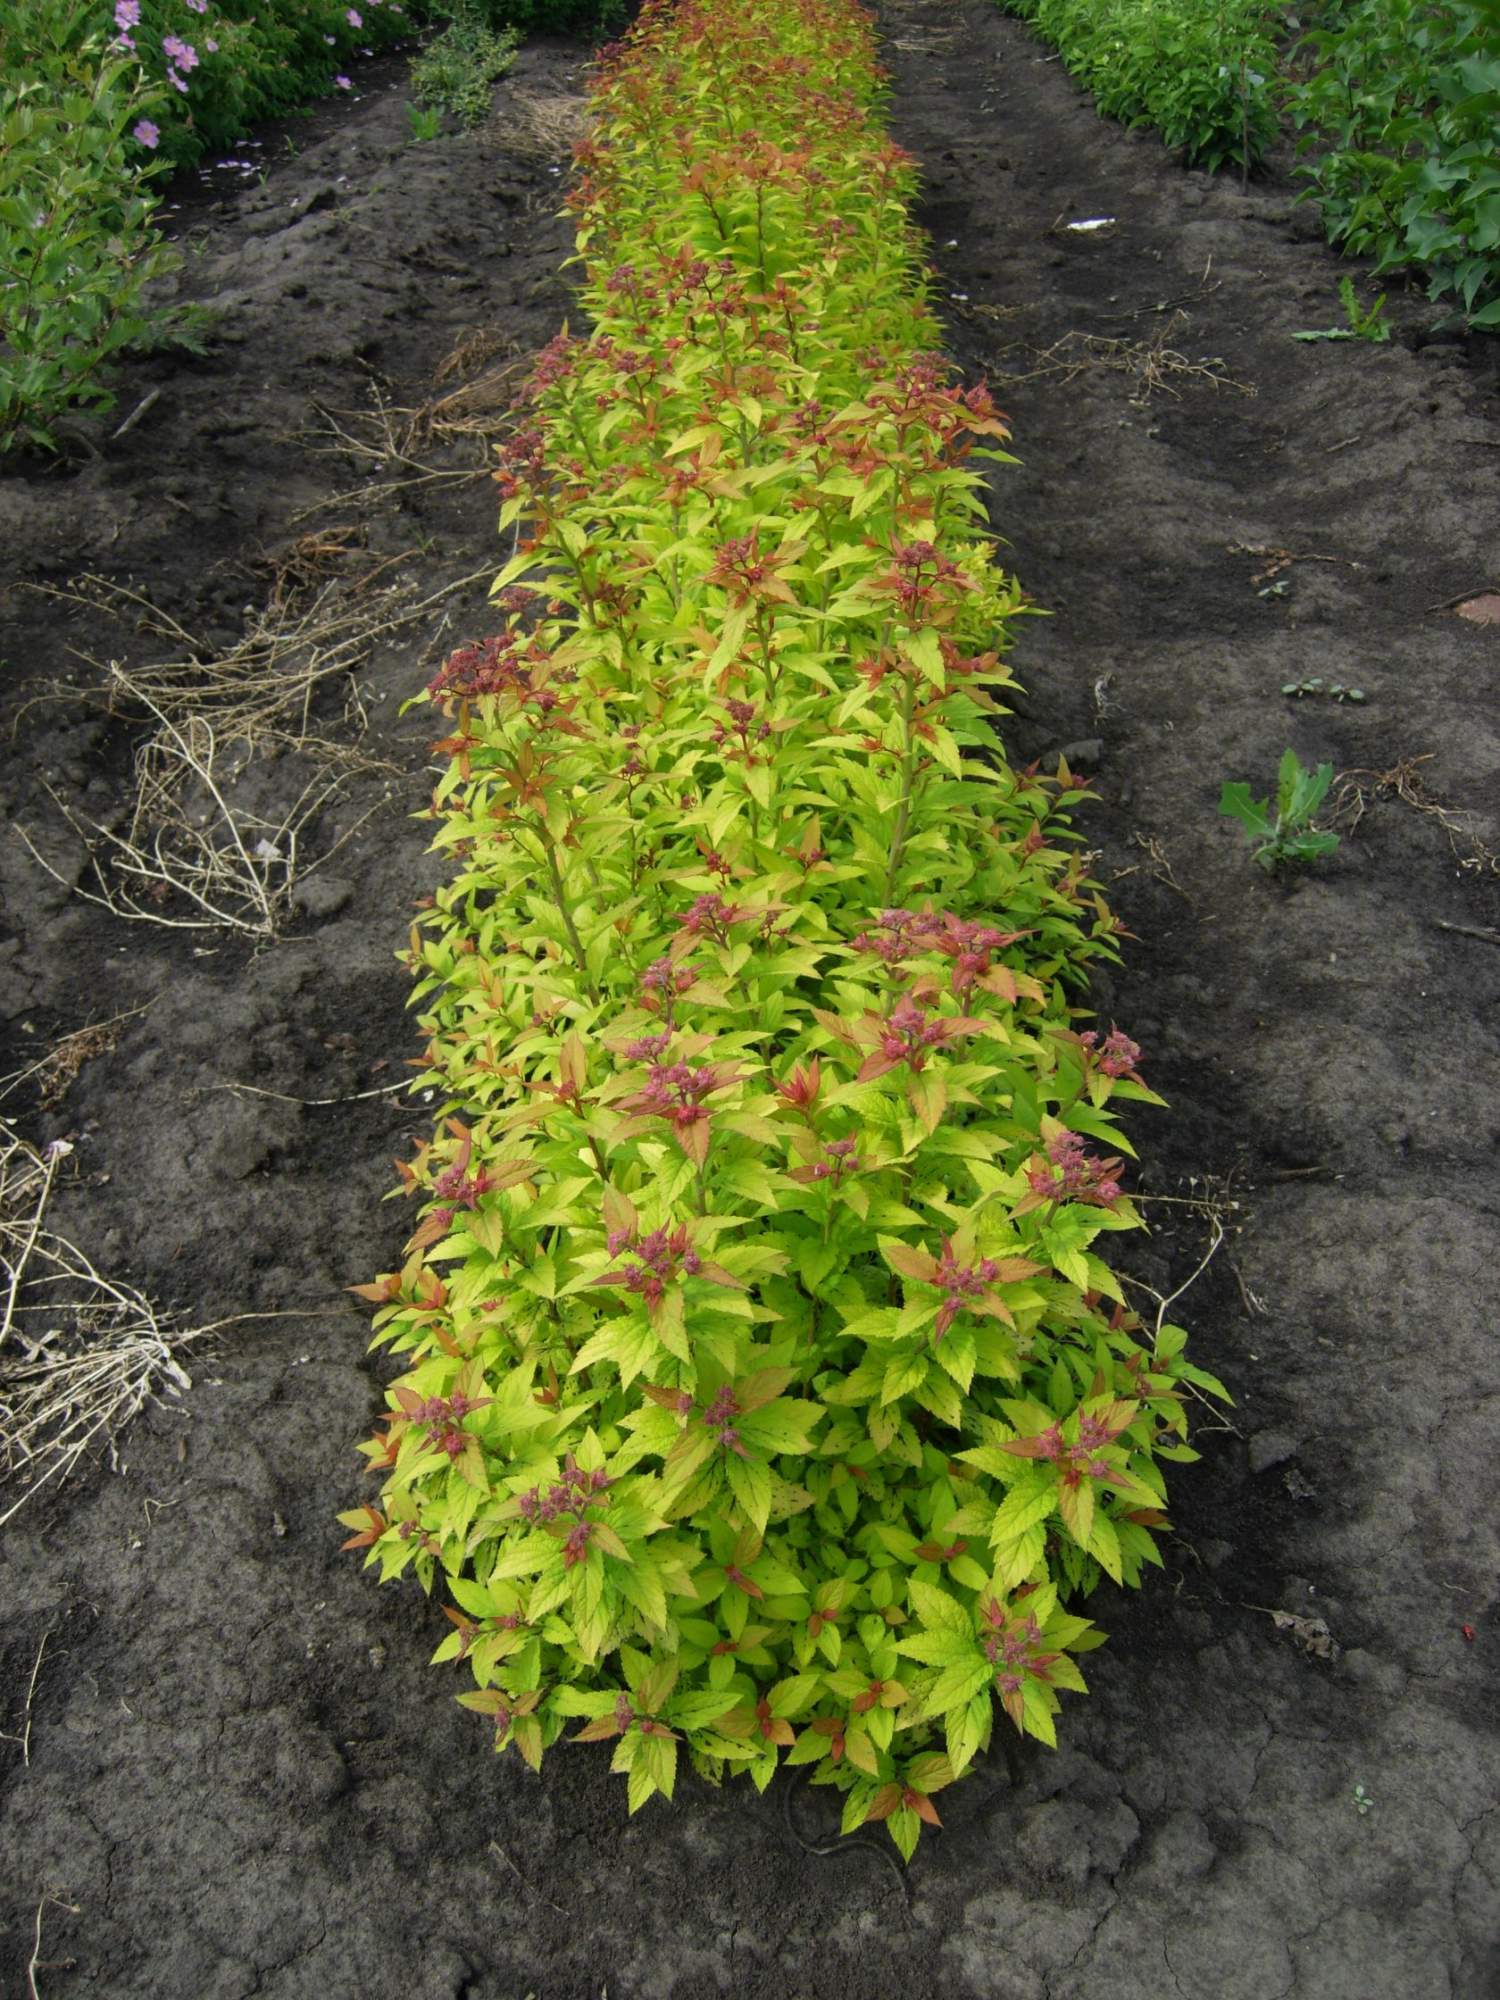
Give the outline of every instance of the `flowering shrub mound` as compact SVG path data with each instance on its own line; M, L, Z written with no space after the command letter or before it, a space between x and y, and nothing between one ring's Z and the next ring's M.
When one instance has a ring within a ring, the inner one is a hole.
M350 87L339 61L357 47L375 47L409 31L400 0L156 0L28 0L0 11L0 452L22 443L54 448L56 421L81 404L109 408L114 399L104 373L121 351L173 342L194 346L200 328L192 312L155 308L146 288L182 261L156 230L154 178L241 133L250 121L338 87Z
M421 1081L445 1100L435 1135L400 1172L423 1208L402 1268L359 1290L378 1306L376 1340L406 1360L367 1458L385 1476L380 1501L342 1516L385 1579L409 1569L453 1598L439 1659L462 1659L475 1685L460 1698L534 1766L563 1732L610 1741L633 1807L673 1786L681 1752L710 1778L743 1770L764 1788L782 1758L845 1792L844 1829L883 1820L903 1854L990 1737L996 1696L1012 1725L1051 1744L1061 1692L1085 1686L1076 1659L1103 1636L1065 1602L1157 1562L1165 1459L1187 1459L1185 1389L1222 1390L1184 1358L1179 1328L1143 1329L1095 1245L1133 1226L1116 1101L1154 1101L1128 1037L1079 1025L1089 962L1115 956L1117 930L1066 824L1082 785L1009 770L995 744L1006 623L1026 605L993 561L975 457L1004 457L1005 425L986 392L946 380L908 211L912 165L877 129L870 24L848 0L748 0L738 9L653 4L601 67L574 205L594 331L548 348L498 478L517 549L495 585L503 628L452 655L428 689L448 718L433 812L455 873L413 931L410 956L428 1039Z
M165 86L164 112L137 135L139 143L178 164L194 161L207 149L231 144L251 123L351 84L344 71L349 59L411 35L413 10L401 0L105 0L96 13L112 21L116 48L135 54L148 81Z
M0 452L22 441L52 447L56 419L81 403L107 406L113 400L99 373L122 349L192 332L183 316L151 311L145 288L180 263L180 256L159 238L151 220L157 203L137 165L142 133L155 139L167 92L146 87L134 55L108 46L103 33L81 34L83 10L65 0L39 0L21 20L0 22Z

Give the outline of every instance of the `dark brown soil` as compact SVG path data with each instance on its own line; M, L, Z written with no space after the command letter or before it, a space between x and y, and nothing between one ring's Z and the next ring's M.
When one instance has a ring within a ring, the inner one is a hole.
M1237 1401L1175 1481L1170 1567L1139 1595L1096 1600L1111 1635L1054 1753L1012 1742L953 1793L908 1877L866 1844L830 1854L823 1795L699 1787L633 1819L597 1751L550 1756L542 1779L492 1756L448 1673L427 1670L440 1619L414 1590L380 1591L337 1546L334 1514L364 1491L352 1449L379 1398L363 1317L341 1290L391 1264L401 1220L380 1198L426 1114L382 1089L415 1048L395 952L437 864L424 853L430 719L398 708L482 614L482 582L373 642L357 668L371 759L306 836L312 855L369 818L317 873L277 942L119 921L65 890L8 830L0 839L0 1077L26 1069L67 1033L149 1003L49 1110L29 1078L0 1107L31 1141L71 1137L53 1222L190 1326L231 1313L279 1313L184 1354L193 1390L146 1412L105 1466L21 1511L0 1540L3 1991L181 2000L885 2000L1273 2000L1480 2000L1500 1989L1497 1511L1500 1375L1491 1272L1499 1206L1500 632L1433 608L1497 581L1497 344L1427 338L1434 309L1401 295L1389 346L1297 344L1294 330L1338 324L1337 263L1281 179L1240 188L1183 171L1151 140L1104 127L1044 48L982 0L885 6L895 135L918 155L953 351L999 386L1024 463L995 472L994 519L1046 618L1025 622L1011 750L1099 772L1086 834L1135 943L1099 1005L1141 1042L1171 1109L1135 1122L1155 1232L1120 1261L1163 1294L1189 1282L1221 1217L1230 1235L1174 1309ZM409 146L400 62L370 65L361 100L289 125L263 187L226 169L181 209L190 290L229 309L205 358L144 360L63 469L9 465L0 480L7 750L0 803L66 880L92 883L55 800L94 823L117 819L141 722L87 705L108 661L165 658L161 637L25 588L103 575L223 648L301 535L340 526L351 553L320 558L346 607L392 585L421 598L495 560L480 445L427 446L423 459L476 477L330 501L375 479L308 446L318 411L422 406L461 336L485 327L513 353L539 347L567 312L556 162L518 155L507 136L517 92L575 89L582 50L534 46L499 93L495 133ZM1348 773L1414 768L1449 821L1376 787L1337 855L1296 884L1266 878L1216 804L1226 777L1267 789L1284 747ZM267 807L289 804L308 772L290 752L245 775ZM1278 691L1312 674L1365 690L1361 706ZM331 685L313 719L348 736ZM25 705L71 675L70 697Z

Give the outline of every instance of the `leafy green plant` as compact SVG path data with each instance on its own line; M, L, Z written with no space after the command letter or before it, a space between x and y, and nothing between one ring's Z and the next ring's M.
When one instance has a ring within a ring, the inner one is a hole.
M29 49L26 71L11 82L0 105L0 450L24 443L55 447L55 426L71 408L108 405L114 400L100 372L125 349L193 335L184 315L165 317L145 303L146 287L181 262L151 226L156 200L132 166L137 134L159 116L164 92L145 87L133 58L106 50L101 37L80 37L77 6L40 2L28 25Z
M1280 691L1284 696L1295 698L1319 697L1333 700L1337 702L1359 704L1367 700L1363 690L1338 683L1325 681L1321 676L1313 676L1282 684Z
M1382 293L1369 308L1361 307L1352 277L1344 276L1339 283L1339 293L1346 317L1345 327L1295 332L1291 338L1304 342L1362 340L1376 344L1384 344L1390 340L1392 328L1384 313L1386 295Z
M518 34L594 34L616 29L629 11L625 0L459 0L462 5L493 31L511 30ZM420 0L416 10L424 18L441 18L455 12L448 0Z
M1425 276L1430 298L1455 297L1475 328L1500 328L1500 161L1494 137L1500 124L1500 12L1487 0L1328 0L1312 8L1313 23L1298 50L1296 79L1287 93L1287 109L1303 135L1304 167L1331 241L1353 252L1374 257L1377 271L1411 268Z
M442 108L434 107L425 109L409 103L406 108L411 137L414 142L429 142L435 140L442 134Z
M432 110L450 112L472 126L482 121L490 111L493 84L512 67L518 40L514 30L496 30L488 26L478 6L460 2L448 27L429 44L412 66L412 86L418 102Z
M882 1820L904 1854L990 1737L995 1697L1013 1726L1044 1742L1100 1633L1066 1601L1158 1562L1166 1461L1188 1459L1186 1395L1223 1388L1186 1359L1181 1328L1140 1322L1097 1246L1139 1221L1124 1188L1120 1101L1155 1103L1128 1037L1082 1026L1088 965L1117 956L1117 929L1067 823L1079 786L1008 768L992 732L1009 679L998 652L1024 598L995 565L976 461L1007 439L987 392L947 381L909 212L912 163L878 131L871 22L847 0L748 0L736 9L650 0L627 41L603 60L574 206L590 334L550 344L500 466L501 524L520 544L494 584L498 630L450 655L427 692L446 714L434 839L455 870L413 929L408 957L427 1042L419 1083L441 1099L435 1134L400 1171L422 1211L399 1268L360 1288L401 1370L367 1454L382 1493L341 1516L384 1580L409 1572L452 1597L440 1659L462 1661L474 1684L459 1698L534 1766L565 1730L610 1743L633 1809L674 1787L681 1753L707 1778L745 1772L763 1789L783 1759L844 1794L843 1828Z
M1228 782L1221 787L1220 812L1239 821L1254 846L1253 859L1269 870L1308 864L1337 850L1339 836L1315 829L1313 819L1333 780L1333 766L1327 762L1308 772L1290 747L1283 755L1279 768L1274 810L1270 799L1252 800L1248 783Z
M1066 66L1092 94L1101 113L1129 126L1153 128L1191 164L1214 169L1233 163L1248 171L1275 135L1277 54L1272 34L1276 10L1264 0L1000 0L1005 10L1021 17L1060 52Z

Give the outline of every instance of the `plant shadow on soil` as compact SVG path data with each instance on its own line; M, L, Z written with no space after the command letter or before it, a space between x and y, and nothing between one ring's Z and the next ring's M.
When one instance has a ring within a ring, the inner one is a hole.
M905 1879L863 1843L825 1855L834 1813L821 1793L700 1786L631 1820L602 1755L560 1749L539 1781L487 1743L427 1661L440 1620L413 1589L379 1590L335 1545L381 1378L344 1287L391 1265L401 1225L380 1199L427 1113L386 1090L416 1046L395 951L437 865L424 851L431 717L398 712L448 647L480 629L492 504L483 466L498 369L546 342L568 311L557 153L528 138L523 100L576 95L587 52L533 43L501 88L489 133L409 146L401 59L368 64L357 101L260 136L265 179L213 168L173 224L194 248L182 284L223 311L204 357L144 359L62 469L10 464L0 477L7 752L0 775L0 1077L16 1077L70 1032L141 1008L65 1090L23 1077L0 1110L33 1143L70 1138L49 1221L190 1326L232 1313L286 1313L183 1350L193 1389L149 1408L103 1467L40 1495L0 1539L5 1991L46 1995L593 2000L971 1995L977 2000L1475 1999L1500 1987L1495 1464L1500 1385L1487 1278L1497 1212L1498 635L1435 608L1496 581L1496 344L1427 338L1432 308L1402 296L1389 347L1298 345L1291 332L1336 321L1339 270L1281 169L1248 189L1180 170L1153 141L1104 127L1041 44L979 0L883 7L895 137L917 154L951 350L1011 411L1021 465L995 470L993 519L1045 619L1023 621L1009 750L1098 773L1082 830L1132 941L1097 1005L1146 1047L1146 1074L1172 1105L1132 1124L1155 1230L1118 1261L1162 1295L1191 1279L1221 1222L1226 1240L1175 1309L1237 1403L1176 1480L1167 1573L1094 1605L1112 1639L1065 1713L1060 1752L1000 1739ZM138 592L222 657L275 602L353 621L353 667L316 683L304 732L361 751L330 766L295 744L263 742L244 796L274 829L317 764L340 783L302 828L305 874L275 940L119 919L69 891L98 886L69 822L119 830L148 715L103 685L170 655L160 631L99 587L59 599L86 574ZM1215 804L1226 777L1266 789L1285 745L1345 773L1344 845L1298 884L1263 878ZM1279 694L1312 671L1368 692L1359 708Z

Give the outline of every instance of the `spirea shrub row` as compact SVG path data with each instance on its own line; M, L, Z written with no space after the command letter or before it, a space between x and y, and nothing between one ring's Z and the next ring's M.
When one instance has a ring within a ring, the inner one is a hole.
M976 462L1007 436L986 392L947 381L908 210L912 165L879 131L870 24L848 0L652 5L601 69L574 203L593 332L551 345L499 477L517 551L496 582L501 629L451 655L428 692L449 718L434 809L454 871L410 943L441 1120L401 1177L422 1208L403 1268L360 1290L378 1305L376 1340L405 1361L368 1454L383 1493L342 1517L385 1579L410 1569L453 1599L439 1659L461 1660L496 1741L536 1765L559 1737L610 1741L633 1808L673 1786L682 1754L710 1778L742 1771L764 1788L782 1759L845 1792L844 1828L884 1820L903 1854L990 1737L996 1710L1044 1743L1098 1631L1066 1602L1157 1561L1165 1460L1189 1458L1184 1394L1219 1386L1185 1360L1180 1329L1141 1327L1097 1245L1133 1225L1116 1104L1151 1098L1125 1034L1082 1025L1088 964L1115 956L1117 930L1066 824L1079 786L1006 767L994 737L1007 621L1025 605L993 560Z

